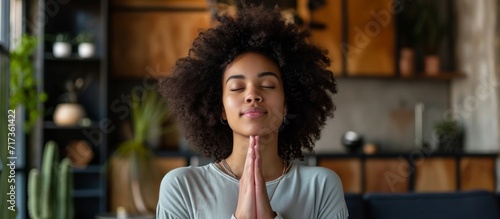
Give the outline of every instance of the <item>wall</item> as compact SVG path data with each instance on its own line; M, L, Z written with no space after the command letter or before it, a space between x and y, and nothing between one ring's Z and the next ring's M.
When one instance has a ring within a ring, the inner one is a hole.
M452 108L456 115L463 121L467 128L465 146L467 151L476 152L493 151L497 152L500 146L500 112L498 88L499 70L495 63L495 49L496 47L498 51L498 41L495 47L495 34L497 14L496 4L499 4L494 0L484 0L480 1L470 0L456 0L457 11L458 27L456 49L457 69L467 75L467 80L453 82L451 89Z
M334 118L330 120L323 131L321 140L316 143L316 152L341 152L345 150L341 143L342 135L349 130L362 133L367 142L377 143L382 151L391 152L399 152L410 151L415 148L415 131L414 108L416 103L421 102L425 104L424 119L424 139L430 140L434 122L442 118L443 114L447 111L449 102L449 82L425 80L367 79L342 78L338 80L339 92L334 98L337 108Z
M455 55L456 67L459 72L466 74L466 79L453 80L449 86L443 82L431 82L403 81L339 79L340 90L336 100L338 107L335 118L329 121L323 132L322 138L317 144L316 150L322 152L340 152L345 150L340 143L342 134L349 129L363 133L368 141L378 143L384 151L407 151L413 149L414 131L414 120L409 119L412 108L417 101L422 101L426 106L424 125L424 139L431 139L432 124L447 112L449 105L456 116L464 125L466 130L465 143L465 150L471 152L497 152L500 148L500 90L498 85L500 81L500 28L496 22L500 23L500 16L497 11L500 6L500 1L490 0L477 1L473 0L455 0L457 25ZM406 121L399 124L394 119L401 100L405 101L407 112L399 111L399 117Z

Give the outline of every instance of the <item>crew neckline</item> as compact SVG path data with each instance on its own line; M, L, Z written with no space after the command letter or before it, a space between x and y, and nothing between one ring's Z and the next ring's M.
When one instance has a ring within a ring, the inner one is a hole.
M215 170L215 172L227 179L228 179L231 181L239 184L239 180L229 175L219 168L216 164L216 163L211 162L213 163L210 163L210 167ZM285 178L286 177L295 169L296 165L295 163L291 162L291 165L288 171L283 175L275 179L266 182L266 186L269 185L271 185L279 182L281 178Z

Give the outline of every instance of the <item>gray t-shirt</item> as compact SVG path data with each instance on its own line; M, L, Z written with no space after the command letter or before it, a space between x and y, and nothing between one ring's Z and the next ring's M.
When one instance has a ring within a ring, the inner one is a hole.
M239 181L221 171L214 163L198 167L183 167L170 171L163 179L161 184L156 215L158 219L185 219L189 218L224 219L230 219L237 206L239 187ZM337 174L329 169L320 167L301 166L294 163L288 172L279 183L279 178L265 183L269 197L275 191L271 201L272 209L286 219L346 219L348 215L341 182Z

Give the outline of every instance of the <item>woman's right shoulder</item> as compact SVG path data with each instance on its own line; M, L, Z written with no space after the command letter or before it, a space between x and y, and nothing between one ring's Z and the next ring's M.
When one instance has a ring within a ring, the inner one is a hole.
M206 173L208 171L208 167L207 166L195 167L189 166L187 167L182 167L176 168L170 171L163 177L162 181L162 185L166 184L170 184L170 185L179 183L184 184L187 182L192 181L197 178L203 177Z

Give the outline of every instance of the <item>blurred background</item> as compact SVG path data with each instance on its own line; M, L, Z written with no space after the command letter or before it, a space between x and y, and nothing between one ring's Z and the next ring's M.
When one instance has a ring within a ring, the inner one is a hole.
M157 203L159 182L164 174L175 167L204 165L210 161L192 150L168 112L166 106L156 93L156 83L159 77L168 76L176 60L187 55L192 42L199 32L215 24L214 17L221 13L236 13L242 4L236 0L0 0L1 140L2 176L0 190L2 194L0 218L29 218L27 207L30 197L51 201L55 196L44 198L39 186L49 185L48 179L63 179L51 184L49 189L66 200L49 205L33 200L34 209L67 209L68 218L112 218L125 212L151 218ZM497 157L500 146L500 43L500 0L272 0L263 2L266 7L279 6L284 18L311 32L310 41L327 50L332 63L330 69L337 79L338 94L333 97L337 107L334 118L328 121L316 146L315 153L309 153L301 164L325 166L337 172L342 180L345 192L354 194L426 192L455 192L481 189L494 193L498 190ZM13 196L18 216L7 210ZM33 169L39 170L39 175L29 173ZM257 5L263 1L246 0ZM44 167L47 159L51 166Z

